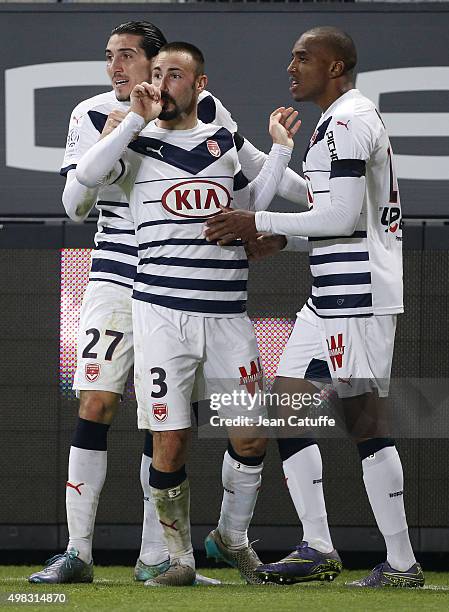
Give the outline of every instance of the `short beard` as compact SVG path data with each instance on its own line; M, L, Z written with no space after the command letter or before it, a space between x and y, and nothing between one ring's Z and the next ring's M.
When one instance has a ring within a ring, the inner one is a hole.
M166 110L162 109L161 113L159 114L158 119L160 119L166 121L172 120L178 117L180 114L179 110L177 106L173 106L175 107L171 110Z

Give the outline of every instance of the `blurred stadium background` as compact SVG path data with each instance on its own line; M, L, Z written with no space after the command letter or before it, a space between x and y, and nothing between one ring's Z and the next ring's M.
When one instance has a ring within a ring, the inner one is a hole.
M68 451L78 404L66 394L70 360L61 362L61 286L61 262L76 250L91 248L96 218L78 226L65 219L60 199L64 181L57 175L65 141L69 114L77 102L109 88L103 64L104 43L113 25L132 19L150 19L162 29L169 40L184 39L195 43L205 52L210 91L222 100L239 124L240 132L260 148L268 150L267 117L272 108L289 101L286 69L292 44L301 32L317 24L341 26L353 36L359 51L359 88L379 104L395 150L405 219L404 240L406 311L399 323L393 374L402 393L395 395L396 429L406 480L406 503L412 539L418 555L432 554L435 560L449 552L448 498L449 429L447 384L449 372L449 70L448 55L449 7L448 3L292 2L199 2L148 4L71 2L13 3L0 1L1 66L5 95L0 97L0 217L0 399L2 423L0 430L0 547L2 563L63 549L66 543L65 490ZM110 432L108 478L100 501L94 545L95 551L138 551L142 505L138 472L143 438L136 428L134 403L127 397ZM380 555L384 547L365 497L357 452L350 442L339 436L322 440L325 489L335 544L341 552ZM291 320L308 295L309 281L306 253L283 254L252 267L249 308L251 317ZM258 550L286 550L300 539L296 516L284 484L275 444L271 444L252 530L253 538L259 538ZM194 440L189 467L192 489L193 544L200 550L203 538L217 521L221 496L220 472L225 440ZM297 167L318 116L317 110L306 104L301 110L303 124L295 149L293 167ZM79 288L85 280L87 252L79 252L69 285ZM275 201L276 210L293 210L285 201Z

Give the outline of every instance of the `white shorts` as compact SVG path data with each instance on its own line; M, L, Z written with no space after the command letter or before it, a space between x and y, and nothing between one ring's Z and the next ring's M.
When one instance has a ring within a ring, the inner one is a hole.
M107 391L119 394L123 394L126 381L134 360L131 297L131 290L113 283L100 281L90 281L87 286L82 303L78 336L77 363L73 387L76 391L84 390Z
M319 388L332 381L339 397L354 397L377 389L380 397L388 397L397 315L374 315L370 317L336 318L319 318L306 304L299 313L293 330L282 355L277 372L277 376L308 379Z
M138 428L158 431L173 430L189 428L191 424L190 402L210 399L212 393L230 393L234 390L251 393L263 391L263 375L257 343L252 324L248 317L218 318L197 316L133 299L133 314L135 345L135 387L138 404ZM249 414L256 422L263 411L256 408ZM224 417L232 416L229 412ZM236 409L241 412L241 406Z

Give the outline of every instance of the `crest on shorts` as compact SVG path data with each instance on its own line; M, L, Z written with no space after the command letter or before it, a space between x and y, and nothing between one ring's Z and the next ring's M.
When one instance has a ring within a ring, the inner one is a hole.
M153 403L152 408L153 416L157 421L162 422L166 420L168 416L168 408L166 403Z
M345 347L342 333L338 333L337 335L334 335L327 339L326 340L328 347L329 354L334 372L338 369L343 367L343 358L345 350Z
M96 363L89 363L85 365L85 377L87 381L92 383L99 379L100 373L100 365Z
M221 150L218 143L214 140L207 140L207 148L210 154L216 158L220 157L221 153Z

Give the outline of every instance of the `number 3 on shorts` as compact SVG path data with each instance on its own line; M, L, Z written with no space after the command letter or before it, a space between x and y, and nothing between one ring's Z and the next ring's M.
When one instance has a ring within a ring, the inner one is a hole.
M150 370L150 373L156 377L152 379L153 386L155 385L159 387L159 391L153 391L150 396L157 399L164 397L167 393L168 388L165 382L166 378L166 372L163 368L155 367Z

